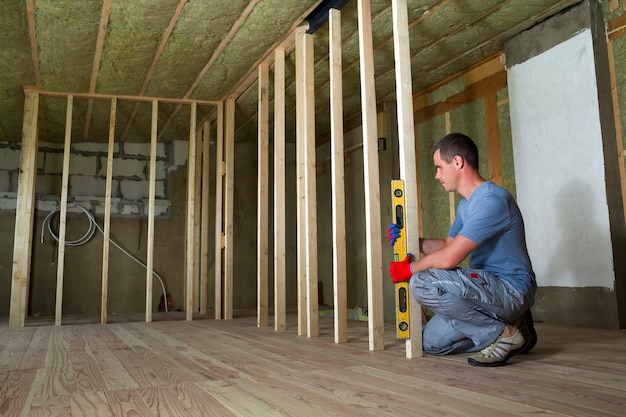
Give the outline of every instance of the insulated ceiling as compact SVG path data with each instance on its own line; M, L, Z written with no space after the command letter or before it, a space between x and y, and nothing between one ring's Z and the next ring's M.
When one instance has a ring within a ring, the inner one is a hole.
M221 101L231 94L237 94L236 141L254 140L256 129L256 92L254 78L257 64L271 55L271 51L279 44L289 47L289 36L319 4L320 0L3 0L0 4L0 141L20 141L25 87L54 92L193 99L211 102ZM578 1L570 0L408 0L410 29L413 91L418 92L501 51L506 40ZM395 82L393 61L392 14L391 0L372 0L372 12L377 101L382 102L394 98ZM342 27L345 118L356 116L360 111L357 0L350 0L342 11ZM74 105L72 141L104 141L108 139L110 100L76 98ZM151 103L120 99L117 106L116 140L133 142L150 140ZM328 25L324 24L315 33L316 131L322 134L328 130ZM66 102L65 98L43 97L40 109L40 140L61 143L64 137ZM159 103L159 141L185 139L188 135L189 105ZM286 75L288 113L295 117L294 52L288 48ZM214 105L198 106L198 121L213 114ZM293 137L294 123L289 120L286 132Z

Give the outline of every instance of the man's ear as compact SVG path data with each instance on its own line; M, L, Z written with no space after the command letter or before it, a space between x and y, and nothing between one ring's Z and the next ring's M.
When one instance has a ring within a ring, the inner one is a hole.
M456 167L458 168L462 168L464 164L464 162L463 158L459 155L455 155L453 159L453 161Z

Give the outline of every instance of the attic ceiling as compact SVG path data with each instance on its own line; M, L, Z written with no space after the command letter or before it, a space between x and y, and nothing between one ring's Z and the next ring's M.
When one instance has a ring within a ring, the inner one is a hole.
M0 141L20 142L25 87L54 92L188 99L217 102L236 92L238 96L236 111L236 141L255 140L257 99L254 77L258 63L270 56L276 46L288 42L289 35L322 1L315 0L4 0L0 4ZM524 30L577 2L571 0L408 0L413 91L419 92L503 50L504 42ZM393 63L392 14L391 0L372 0L372 13L377 101L393 99L395 87ZM349 118L360 114L357 0L350 0L342 9L344 116ZM107 141L109 128L110 101L77 97L74 101L72 141ZM119 99L116 114L116 141L143 142L150 140L151 103ZM328 131L328 24L323 24L315 33L316 132ZM40 141L63 143L65 128L66 98L45 96L42 100L39 123ZM159 141L188 138L189 106L170 103L159 103ZM286 59L287 112L295 115L294 54L291 50ZM213 105L199 105L197 121L207 117L215 110ZM287 124L287 134L292 136L296 124L292 121Z

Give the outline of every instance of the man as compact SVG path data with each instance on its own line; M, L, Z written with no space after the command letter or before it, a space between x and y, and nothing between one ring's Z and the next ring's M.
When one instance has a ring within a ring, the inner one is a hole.
M426 255L413 262L410 254L403 262L390 262L390 274L393 282L409 280L412 293L418 302L436 313L423 329L423 347L425 352L438 355L479 351L468 358L469 364L477 366L502 366L513 355L527 352L534 347L537 339L529 309L534 303L536 283L526 246L523 220L517 204L508 191L481 177L478 170L478 148L469 137L460 133L450 133L434 146L433 157L437 178L446 192L457 192L463 197L458 206L455 219L445 240L420 239L420 251ZM400 232L393 223L389 228L388 237L392 246ZM470 269L465 269L457 266L469 255Z

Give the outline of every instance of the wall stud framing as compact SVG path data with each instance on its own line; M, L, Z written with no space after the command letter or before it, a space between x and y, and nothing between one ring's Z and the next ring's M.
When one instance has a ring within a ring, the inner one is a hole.
M334 312L334 337L335 343L344 343L348 341L347 308L347 292L345 210L344 155L343 118L342 81L341 16L341 12L336 9L329 9L329 36L330 88L331 138L332 211L333 229L333 290Z
M203 128L202 172L201 217L201 257L200 262L201 266L200 273L200 310L201 314L208 314L208 275L209 253L209 206L210 190L209 186L210 174L210 145L211 125L210 121L205 121Z
M35 215L35 201L34 196L38 147L38 117L42 97L65 97L67 101L65 136L60 204L59 248L57 266L55 325L60 325L62 320L65 243L67 223L67 210L69 170L71 147L73 104L75 98L110 100L110 113L107 155L103 228L101 314L101 323L106 325L108 312L108 283L110 251L112 184L117 105L118 99L152 103L148 221L148 242L146 268L146 321L152 321L153 280L154 234L155 200L158 105L162 100L158 98L106 95L101 94L50 92L24 88L25 97L21 165L18 188L9 327L23 327L28 306L33 223ZM195 242L200 239L199 226L195 220L199 215L200 208L195 209L195 189L200 182L197 178L201 173L195 173L196 157L200 157L196 142L196 104L215 105L215 102L165 98L162 102L171 102L183 105L189 104L191 108L190 135L190 160L192 174L188 183L188 210L187 239L195 239L186 241L185 274L186 296L185 303L188 320L197 307L199 279L191 287L189 279L200 275L198 261L200 253ZM222 213L221 208L216 217L219 221L219 251L223 247L221 235L221 219ZM205 156L208 160L209 132L210 123L204 125L207 132ZM223 118L222 105L218 103L218 115ZM222 123L218 120L218 131L221 136ZM203 221L207 228L209 221ZM218 269L221 262L216 262ZM206 169L210 166L207 160ZM220 197L219 202L220 208L222 201ZM190 301L195 304L189 306Z
M305 201L306 197L305 186L305 170L304 149L306 141L305 134L305 91L306 87L305 70L305 42L306 28L300 27L295 30L296 76L296 181L297 252L297 295L298 317L298 335L302 336L306 334L308 318L307 308L306 270L306 226Z
M257 195L258 200L257 209L257 324L261 328L268 326L269 274L269 155L269 68L267 63L261 63L258 69L258 129L257 176L258 180Z
M63 286L64 278L65 250L65 244L67 220L67 207L70 159L71 149L72 119L73 111L73 95L67 96L66 121L64 146L60 209L59 230L57 265L57 281L56 294L55 317L55 325L61 325L62 315Z
M202 177L202 135L202 129L197 127L195 141L196 147L195 156L196 160L195 167L194 194L195 192L194 203L194 245L193 286L193 308L195 312L200 311L200 303L201 261L201 213L202 191L201 187Z
M286 245L285 232L286 228L285 219L286 214L285 193L285 53L284 49L275 49L274 76L274 321L275 331L286 330Z
M235 97L226 98L225 125L225 188L224 197L225 201L224 208L225 213L224 220L225 239L224 254L224 319L233 319L233 288L234 244L233 216L234 210L234 151L235 129Z
M155 201L156 194L155 190L156 180L156 162L158 129L158 100L152 101L151 124L150 158L149 167L149 191L148 214L147 250L146 269L146 304L145 308L146 322L152 322L152 304L153 292L154 240L155 235L154 231ZM167 294L164 294L164 305L167 306Z
M217 110L216 158L215 193L215 245L214 269L215 277L214 281L215 291L215 319L223 319L223 297L222 299L223 283L222 275L223 267L224 231L223 224L223 209L224 171L223 154L224 132L224 104L218 104Z
M306 310L306 333L308 337L315 337L319 335L318 298L317 230L316 176L315 159L315 130L314 71L313 36L303 31L298 31L296 35L296 102L300 110L297 114L297 131L296 146L297 150L298 198L298 236L303 235L298 240L298 250L299 306L306 306L299 311Z
M371 12L371 0L358 0L357 6L358 12L362 116L365 194L366 242L367 266L369 349L373 351L384 349L384 324L382 282L382 246L381 239L382 233L380 221L380 184L378 160L377 115L375 92L373 46Z
M111 197L114 147L117 99L113 98L111 102L108 148L107 155L107 168L105 192L105 205L103 241L102 272L102 285L101 308L101 323L106 324L107 320L108 298L108 282L109 264L110 242L110 228L111 206Z
M194 292L195 270L194 266L195 244L195 195L196 140L196 120L197 106L192 103L190 111L189 142L188 153L187 199L187 211L186 244L185 249L186 253L185 290L185 300L186 320L192 320L195 308L194 303Z
M34 198L36 175L38 140L37 122L40 96L34 92L25 92L22 147L21 163L17 197L13 259L10 315L9 326L13 328L24 326L28 296L34 211Z
M411 77L410 52L407 0L393 0L392 4L394 39L394 53L396 73L396 84L400 177L404 180L405 192L405 234L408 248L419 248L419 238L421 230L419 226L419 213L417 179L417 165ZM422 308L413 297L409 297L410 319L411 327L410 338L406 342L406 358L422 357Z

